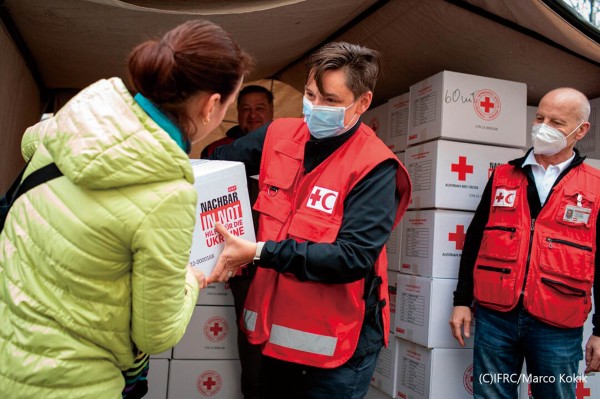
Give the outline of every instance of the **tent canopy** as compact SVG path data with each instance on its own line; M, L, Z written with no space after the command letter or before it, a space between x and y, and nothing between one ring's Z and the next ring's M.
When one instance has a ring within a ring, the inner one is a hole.
M128 52L141 41L162 35L165 31L190 18L206 18L222 26L236 38L242 47L256 58L257 66L247 81L276 78L302 93L305 78L304 63L306 56L323 44L332 40L349 41L379 50L383 55L383 69L373 100L375 106L409 90L410 85L443 70L448 70L523 82L528 86L528 104L535 105L546 91L568 85L582 91L591 98L600 97L600 44L587 36L556 13L541 0L406 0L236 0L228 1L206 0L129 0L1 0L3 16L13 27L13 34L21 38L20 47L42 88L52 92L83 88L98 79L113 76L126 77L125 62Z

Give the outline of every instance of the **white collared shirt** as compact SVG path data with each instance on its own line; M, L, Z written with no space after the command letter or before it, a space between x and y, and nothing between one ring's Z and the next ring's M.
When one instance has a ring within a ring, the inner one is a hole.
M530 151L522 166L530 165L542 207L544 205L550 191L559 175L568 167L574 158L575 154L574 152L568 160L556 165L548 165L548 169L544 169L536 160L533 151Z

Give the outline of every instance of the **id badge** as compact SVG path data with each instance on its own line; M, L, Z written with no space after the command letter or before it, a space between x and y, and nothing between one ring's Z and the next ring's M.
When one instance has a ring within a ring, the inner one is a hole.
M587 224L591 213L591 209L573 205L569 205L565 208L565 212L563 217L563 221L574 223L580 223Z

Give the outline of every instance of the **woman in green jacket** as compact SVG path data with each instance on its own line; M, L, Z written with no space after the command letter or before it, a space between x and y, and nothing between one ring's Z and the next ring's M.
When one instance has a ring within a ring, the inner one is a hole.
M121 372L133 364L135 347L148 354L159 353L173 347L183 335L197 300L198 290L206 284L204 277L187 266L195 218L196 192L192 185L194 178L187 154L192 143L204 137L221 122L228 106L233 101L252 60L223 29L209 22L196 20L185 23L171 30L159 41L148 41L135 48L129 58L130 83L137 94L133 97L119 78L101 80L84 89L51 118L28 129L23 138L22 153L29 164L24 176L54 161L64 175L27 192L12 207L0 237L0 398L25 398L120 398L125 383Z

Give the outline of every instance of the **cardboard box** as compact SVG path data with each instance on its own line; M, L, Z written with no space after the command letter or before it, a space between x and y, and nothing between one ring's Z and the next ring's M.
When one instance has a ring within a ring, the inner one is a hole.
M171 359L172 357L172 352L173 352L172 348L158 354L151 354L150 357L152 359Z
M385 143L393 152L404 151L407 146L407 140L409 124L409 104L410 96L408 92L392 98L388 100L388 132Z
M474 211L478 205L485 186L494 168L498 165L523 156L523 149L517 149L441 140L436 140L431 142L407 148L405 154L406 164L413 186L412 199L408 209L439 208Z
M527 106L526 112L527 118L527 123L525 131L526 144L524 148L525 152L526 151L532 147L532 143L531 134L532 127L535 122L537 110L537 106Z
M371 385L374 386L387 395L392 398L396 398L396 389L398 358L399 339L392 334L390 334L388 347L381 350L378 357L376 367L373 375L371 379Z
M423 210L409 211L405 214L402 235L403 239L402 250L402 272L421 276L439 278L458 278L459 265L467 229L475 213L462 211L438 210Z
M240 383L241 379L241 366L239 361L235 360L172 360L170 364L170 377L168 391L168 399L182 399L203 398L208 397L216 399L243 399Z
M364 398L365 399L388 399L391 397L390 396L372 386L371 386L367 392Z
M194 231L189 263L193 267L204 272L208 276L212 271L224 246L223 237L215 231L215 223L220 222L233 234L255 243L255 236L244 164L239 162L199 160L191 160L195 178L194 185L198 193L198 200L196 210L197 219Z
M169 371L169 360L165 359L161 359L151 358L150 361L148 375L148 393L143 397L147 399L167 399L167 395Z
M473 393L473 366L472 362L473 354L473 349L428 349L419 345L402 340L398 340L399 351L397 385L397 397L404 399L429 399L450 398L454 399L471 398Z
M590 100L590 114L589 119L590 125L590 129L584 138L577 143L576 147L580 151L581 155L585 155L591 158L600 159L600 98Z
M443 71L411 86L410 95L409 131L407 142L409 146L440 137L448 139L520 148L525 147L525 139L521 133L525 131L526 117L526 105L527 88L525 83L496 79L447 71Z
M388 262L387 270L393 270L397 271L401 270L401 258L402 236L402 226L405 215L397 225L395 229L393 229L386 243L386 251ZM405 156L405 152L400 152L395 154L404 165Z
M197 302L197 305L231 306L235 305L233 295L230 288L229 283L214 283L209 285L205 288L200 290Z
M453 292L456 288L457 279L434 279L426 277L413 276L399 273L398 277L395 322L395 336L430 348L462 348L453 337L448 323L453 309ZM475 327L474 321L471 326L471 337L465 340L465 345L468 349L473 347Z
M390 332L393 334L395 330L395 318L397 299L397 277L400 272L388 270L387 272L388 280L388 289L389 297L390 305L389 303L390 309Z
M184 335L180 341L173 349L173 359L239 359L237 343L237 328L234 307L228 306L196 306L190 322Z
M385 142L385 140L388 134L388 104L384 102L384 104L371 108L364 113L361 118L362 122L371 128L381 140Z

